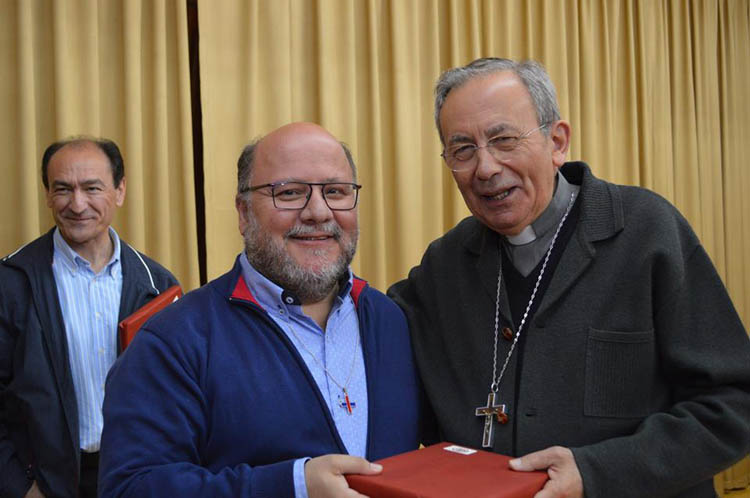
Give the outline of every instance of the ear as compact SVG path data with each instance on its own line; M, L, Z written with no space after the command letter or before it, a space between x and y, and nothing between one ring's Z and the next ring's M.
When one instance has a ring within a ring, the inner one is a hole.
M127 178L123 177L120 182L119 186L115 188L116 194L116 199L115 199L117 207L121 207L124 202L126 190L126 179Z
M243 198L243 196L238 194L235 198L235 206L238 213L238 226L240 234L244 236L244 233L247 228L248 224L248 216L247 211L248 207L247 203Z
M555 167L558 168L564 164L570 143L571 128L568 122L563 120L559 120L551 124L549 130L549 136L552 146L552 161Z

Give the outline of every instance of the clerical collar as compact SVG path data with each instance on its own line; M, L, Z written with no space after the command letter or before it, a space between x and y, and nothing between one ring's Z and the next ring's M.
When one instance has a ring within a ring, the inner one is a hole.
M569 203L572 195L577 196L580 190L580 186L569 183L558 169L555 192L548 206L534 222L522 230L519 234L502 238L506 253L516 268L522 275L527 276L537 265L546 252L557 225L564 214Z
M516 246L524 245L534 241L537 237L536 232L534 228L533 223L523 229L519 234L512 236L507 236L506 239L509 244Z

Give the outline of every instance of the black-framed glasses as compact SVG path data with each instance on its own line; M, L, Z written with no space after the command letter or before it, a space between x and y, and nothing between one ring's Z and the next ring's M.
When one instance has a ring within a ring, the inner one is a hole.
M475 160L477 151L482 148L486 148L496 160L503 160L518 147L522 140L526 138L536 131L540 130L548 126L550 123L545 123L540 126L518 135L499 135L490 138L484 146L479 146L472 143L462 143L446 149L441 154L449 168L454 171L466 171L474 168L476 164Z
M327 206L334 211L345 211L354 209L358 201L358 194L362 186L354 183L336 182L319 183L315 182L288 182L284 181L254 186L241 189L240 193L252 192L269 187L274 206L278 209L291 210L301 210L306 207L312 194L312 186L320 186L323 198Z

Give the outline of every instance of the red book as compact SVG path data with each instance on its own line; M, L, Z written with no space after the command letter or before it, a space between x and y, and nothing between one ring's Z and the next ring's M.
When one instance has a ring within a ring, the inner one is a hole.
M484 451L471 449L444 442L421 449L387 458L377 461L384 466L381 474L368 476L355 474L345 476L351 488L372 498L444 498L467 497L498 498L530 498L543 487L548 478L545 471L519 472L511 470L508 465L511 457Z
M175 285L162 292L140 308L124 319L118 325L118 333L121 351L125 350L143 324L153 315L178 299L182 296L182 291L180 285Z

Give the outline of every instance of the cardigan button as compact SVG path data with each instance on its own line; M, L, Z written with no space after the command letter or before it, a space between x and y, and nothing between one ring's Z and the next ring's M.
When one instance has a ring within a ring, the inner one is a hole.
M513 331L508 327L504 327L502 330L502 334L503 338L509 341L513 339L514 335Z

